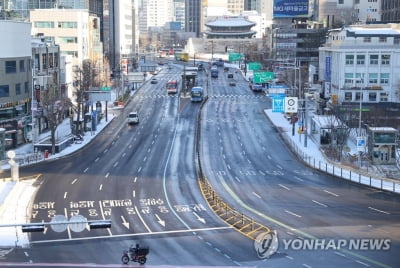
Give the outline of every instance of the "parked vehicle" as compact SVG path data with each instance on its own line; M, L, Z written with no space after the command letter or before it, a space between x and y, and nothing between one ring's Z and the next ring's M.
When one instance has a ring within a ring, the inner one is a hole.
M159 81L155 78L152 78L150 82L152 84L157 84L158 82Z
M227 78L233 78L233 73L228 73Z
M203 99L203 88L198 86L197 87L193 87L191 90L191 101L194 102L201 102Z

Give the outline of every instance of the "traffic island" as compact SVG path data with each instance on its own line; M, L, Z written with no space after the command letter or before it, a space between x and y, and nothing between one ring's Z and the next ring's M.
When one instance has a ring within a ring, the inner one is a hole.
M208 204L208 205L218 217L231 226L239 232L252 240L256 240L258 235L261 233L267 234L272 232L269 228L255 221L251 218L231 207L219 197L219 196L213 189L210 183L204 178L198 180L199 185L203 196Z

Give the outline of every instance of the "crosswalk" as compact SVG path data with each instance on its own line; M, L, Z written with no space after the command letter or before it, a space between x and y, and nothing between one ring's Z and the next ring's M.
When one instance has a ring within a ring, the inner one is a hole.
M233 99L231 98L248 99L265 99L265 96L263 95L240 94L239 94L215 94L211 95L208 95L209 100L210 98L214 99L223 98L228 99L226 98ZM145 99L162 98L177 98L181 96L178 94L170 94L164 93L166 94L160 94L144 95L137 96L135 97Z

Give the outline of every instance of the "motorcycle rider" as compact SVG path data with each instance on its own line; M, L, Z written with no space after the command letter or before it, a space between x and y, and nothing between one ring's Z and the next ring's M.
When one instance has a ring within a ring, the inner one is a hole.
M129 249L129 253L131 254L131 259L135 259L135 257L137 254L139 250L139 245L138 242L134 248L132 244Z

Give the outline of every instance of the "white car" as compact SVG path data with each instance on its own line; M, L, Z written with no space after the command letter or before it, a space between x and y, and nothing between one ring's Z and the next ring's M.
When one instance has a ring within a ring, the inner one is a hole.
M138 114L135 110L134 112L130 112L128 116L128 124L135 124L139 123L139 119Z

